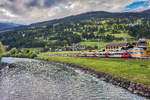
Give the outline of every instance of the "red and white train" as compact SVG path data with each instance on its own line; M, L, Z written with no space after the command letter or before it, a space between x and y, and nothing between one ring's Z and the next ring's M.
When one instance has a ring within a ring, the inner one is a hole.
M131 52L125 51L117 51L109 52L111 51L108 51L104 52L92 52L82 53L84 52L80 53L77 53L76 56L83 57L99 57L110 58L108 57L112 58L110 57L114 58L112 57L125 58L131 58L132 57L130 53Z

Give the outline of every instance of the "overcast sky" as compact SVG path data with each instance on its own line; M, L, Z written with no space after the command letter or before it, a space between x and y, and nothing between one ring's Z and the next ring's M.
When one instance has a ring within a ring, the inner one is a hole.
M143 10L148 9L150 8L150 4L149 0L0 0L0 22L12 22L22 24L29 24L33 23L38 22L60 18L67 16L74 15L86 12L93 11L105 11L114 12L133 11L139 11Z

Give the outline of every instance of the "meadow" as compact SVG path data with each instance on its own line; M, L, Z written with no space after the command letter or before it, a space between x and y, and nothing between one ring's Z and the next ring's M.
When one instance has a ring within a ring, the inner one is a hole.
M38 59L45 60L49 60L62 62L74 64L79 66L89 68L93 70L99 71L100 72L104 72L108 74L110 74L118 78L122 78L135 82L140 83L149 87L150 87L150 61L145 62L143 61L124 60L105 59L99 58L93 58L77 57L70 57L48 56L38 56Z

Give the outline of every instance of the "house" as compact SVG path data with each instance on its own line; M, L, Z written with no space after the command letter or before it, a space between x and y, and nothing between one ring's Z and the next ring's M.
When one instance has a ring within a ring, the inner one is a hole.
M86 46L84 45L78 45L74 46L68 46L62 49L65 51L75 51L86 50Z
M111 43L106 45L105 47L105 51L115 51L126 50L128 48L129 44L128 42L123 42L119 43Z
M77 45L75 48L78 50L86 50L86 46L84 45Z
M144 48L142 49L147 50L148 46L148 43L145 41L139 41L137 45L138 48Z

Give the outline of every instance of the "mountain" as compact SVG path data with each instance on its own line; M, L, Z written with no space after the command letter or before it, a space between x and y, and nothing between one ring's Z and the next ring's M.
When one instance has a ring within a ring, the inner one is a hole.
M49 25L47 26L52 25L58 23L71 23L69 22L77 23L81 21L88 20L93 20L99 18L123 18L136 17L140 17L138 18L143 17L150 17L150 16L145 13L128 12L120 13L113 13L102 11L95 11L93 12L88 12L80 14L67 17L64 18L56 19L48 21L41 22L30 24L32 25L28 25L31 27L32 26L36 27L40 27L44 25Z
M59 23L78 23L85 20L93 20L99 18L105 18L103 19L110 18L125 18L134 17L138 18L145 17L147 18L148 17L149 19L150 15L147 15L147 13L143 13L142 11L142 13L130 12L116 13L112 13L104 11L95 11L93 12L88 12L76 15L74 15L58 19L51 20L47 21L39 22L28 25L21 25L10 23L7 24L11 24L16 26L14 27L12 27L11 30L25 30L31 27L34 27L39 28L43 26L49 26ZM1 29L1 24L0 26L0 31Z
M146 10L144 10L143 13L150 14L150 9Z
M20 24L10 23L8 23L0 22L0 31L5 30L7 29L16 27L20 26Z
M9 49L14 47L19 48L23 47L27 48L34 47L44 47L47 45L48 47L57 48L68 45L70 46L74 43L78 43L86 40L90 41L94 40L98 40L97 39L99 35L101 37L101 41L105 42L120 41L127 37L128 38L137 40L138 38L145 37L150 38L150 20L150 14L147 14L148 11L142 12L135 12L113 13L101 11L96 11L94 12L89 12L58 19L47 21L42 22L34 23L30 25L24 25L12 28L7 28L9 30L0 32L0 39L4 45L8 45ZM6 25L1 25L4 26Z

